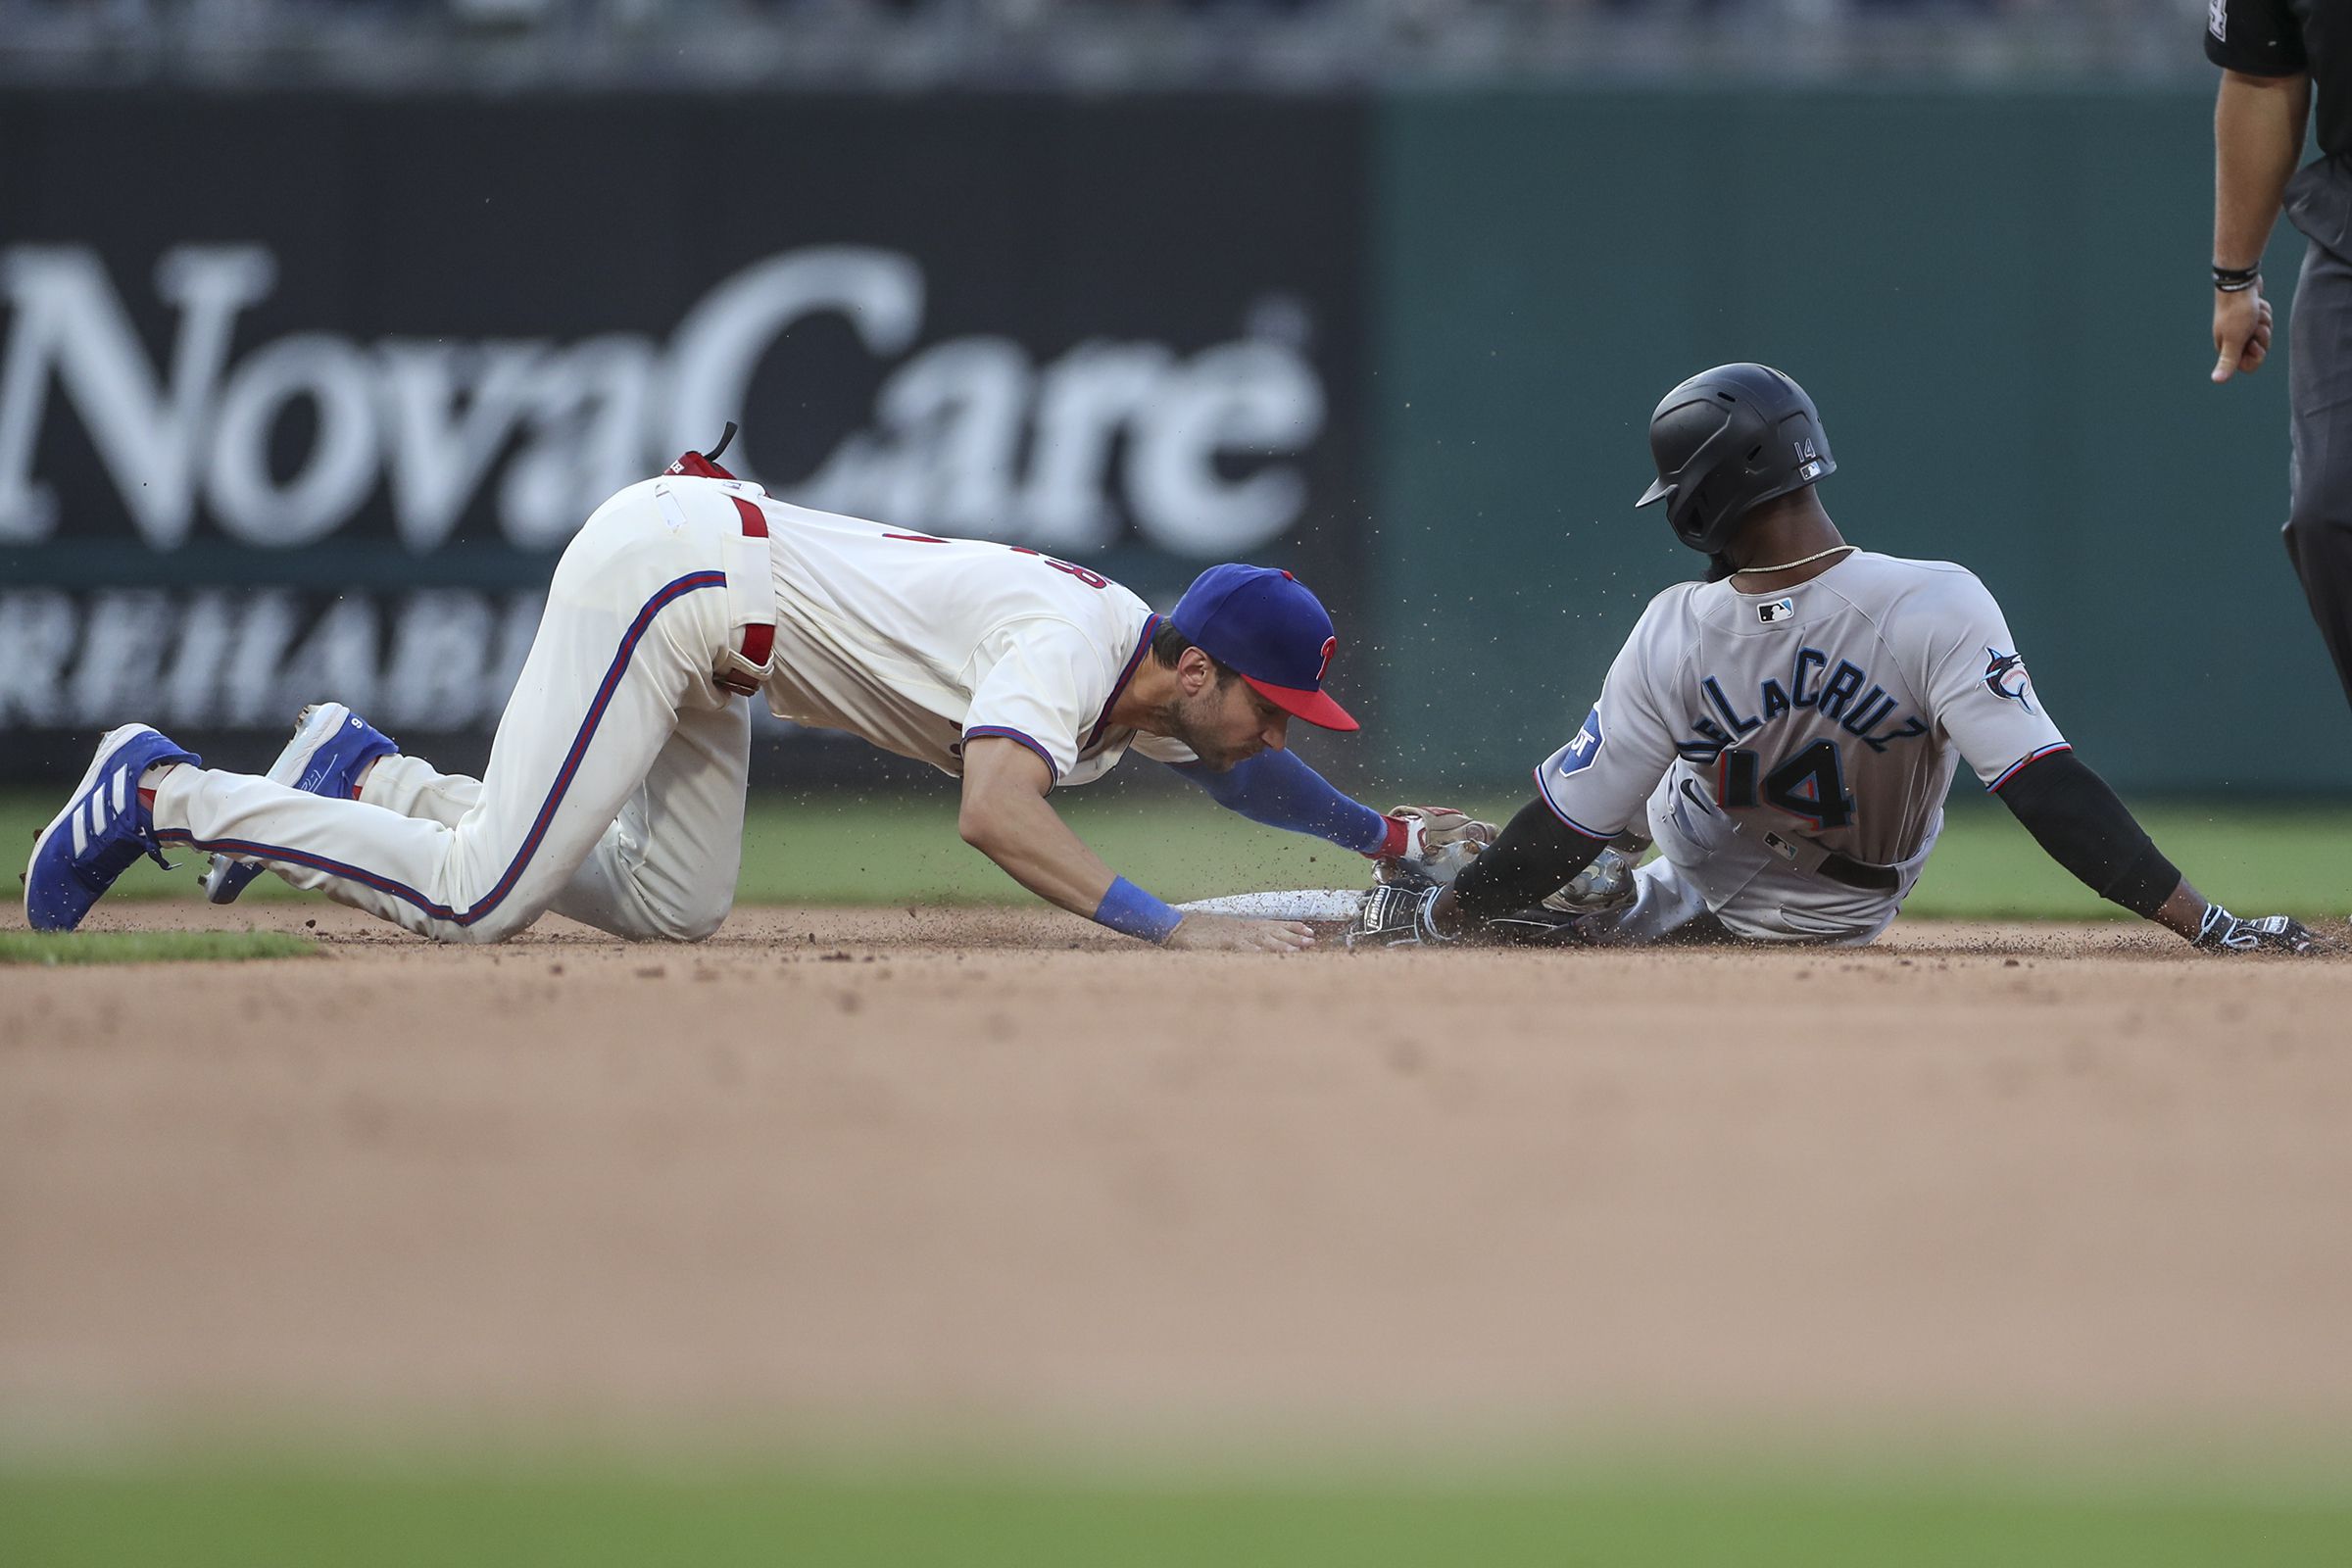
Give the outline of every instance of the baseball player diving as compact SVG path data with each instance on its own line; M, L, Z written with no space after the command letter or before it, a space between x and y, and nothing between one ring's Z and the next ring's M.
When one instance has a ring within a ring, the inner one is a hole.
M1377 857L1412 858L1491 830L1453 813L1377 812L1341 793L1284 748L1292 719L1338 731L1358 726L1321 686L1339 644L1324 607L1287 572L1235 564L1210 567L1164 618L1124 588L1084 567L996 543L939 538L784 504L716 466L726 441L607 500L567 546L555 570L543 618L479 780L438 772L337 703L313 705L268 777L217 770L145 724L111 731L65 808L38 838L25 875L24 912L35 929L72 930L127 866L172 843L214 853L207 896L225 904L263 869L441 942L498 942L551 909L625 939L704 940L731 909L739 866L754 693L782 717L845 731L960 777L960 834L1038 897L1137 938L1178 949L1288 952L1312 943L1304 923L1181 912L1115 873L1065 825L1047 800L1052 788L1099 779L1130 750L1174 767L1235 812Z
M1788 376L1757 364L1719 366L1677 386L1656 408L1648 432L1657 477L1637 504L1661 503L1676 537L1711 560L1708 580L1672 587L1651 601L1605 676L1597 702L1571 739L1535 770L1539 794L1447 888L1428 878L1396 878L1374 889L1350 937L1357 946L1486 938L1616 944L1735 939L1840 945L1868 944L1889 925L1935 846L1956 762L1964 759L2054 858L2096 893L2212 952L2307 954L2327 946L2287 915L2242 919L2202 896L2166 858L2113 792L2073 751L2041 702L1993 597L1965 567L1869 553L1841 539L1815 488L1836 466L1814 404ZM1630 870L1648 841L1659 858Z

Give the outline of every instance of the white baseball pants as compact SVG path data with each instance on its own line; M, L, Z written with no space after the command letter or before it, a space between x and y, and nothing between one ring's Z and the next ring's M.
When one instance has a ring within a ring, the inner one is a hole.
M162 840L263 858L289 881L443 942L494 942L522 931L549 908L627 939L696 941L712 934L730 910L739 870L751 722L749 709L718 677L750 669L737 653L744 627L774 620L764 539L747 539L733 506L705 487L678 494L657 479L621 491L590 517L559 562L532 649L500 722L483 779L442 774L417 758L378 760L358 801L321 798L251 775L178 766L156 789L154 819Z

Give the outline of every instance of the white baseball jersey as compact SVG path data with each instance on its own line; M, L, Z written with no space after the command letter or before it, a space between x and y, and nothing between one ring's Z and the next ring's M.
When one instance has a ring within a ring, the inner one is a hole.
M550 583L547 608L480 779L446 773L407 754L377 760L358 800L316 795L265 777L183 765L157 790L156 829L170 840L268 864L291 881L442 941L499 941L552 909L625 938L698 940L713 931L731 907L741 849L751 714L731 686L747 628L776 620L765 693L778 714L836 728L956 773L970 738L1002 734L1037 751L1063 784L1099 778L1130 747L1170 762L1193 758L1180 744L1109 725L1107 712L1147 653L1152 614L1136 596L1084 568L995 544L936 539L782 504L740 482L674 473L625 488L600 507L568 544ZM746 529L739 505L758 508L768 537Z
M994 542L939 538L782 503L745 484L727 487L756 496L766 516L777 610L776 651L764 688L772 711L797 722L847 731L886 749L960 775L964 744L990 734L1015 739L1047 760L1058 785L1089 783L1104 774L1127 750L1171 763L1195 760L1181 743L1109 724L1108 710L1144 658L1155 616L1137 595L1086 568ZM722 481L671 479L671 484L716 484Z
M1729 850L1741 868L1736 877L1698 875L1706 905L1718 911L1760 870L1826 850L1903 873L1891 901L1834 886L1820 893L1858 928L1886 923L1934 844L1958 760L1965 759L1989 789L2029 761L2068 746L2034 689L1996 602L1974 574L1959 565L1854 552L1805 583L1772 593L1739 593L1730 582L1679 584L1653 599L1607 673L1599 699L1574 737L1536 770L1542 794L1561 819L1590 836L1611 836L1641 821L1647 802L1652 837L1694 872L1700 859ZM1791 908L1813 901L1792 881L1773 895ZM1823 935L1806 919L1778 934ZM1749 920L1765 936L1777 920Z

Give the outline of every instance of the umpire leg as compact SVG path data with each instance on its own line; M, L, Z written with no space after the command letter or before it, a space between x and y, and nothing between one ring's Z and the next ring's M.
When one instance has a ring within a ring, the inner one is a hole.
M2352 703L2352 263L2314 241L2308 246L2292 310L2288 370L2292 438L2290 515L2283 532L2286 550L2332 659L2348 701Z

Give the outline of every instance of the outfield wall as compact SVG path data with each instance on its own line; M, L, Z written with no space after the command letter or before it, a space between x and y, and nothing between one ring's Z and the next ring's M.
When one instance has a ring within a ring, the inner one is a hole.
M999 537L1102 567L1163 604L1204 563L1234 555L1295 567L1332 601L1349 640L1334 678L1375 722L1368 738L1313 752L1349 782L1493 787L1558 741L1647 595L1696 564L1629 503L1646 477L1642 422L1663 388L1706 363L1753 356L1796 372L1822 401L1842 467L1824 495L1848 533L1876 547L1967 561L1991 582L2061 722L2127 788L2326 792L2352 772L2352 727L2275 538L2285 498L2284 377L2204 384L2209 106L2202 93L1713 93L1679 90L1381 100L591 97L411 100L20 93L0 111L0 778L69 777L96 727L150 715L239 760L300 702L330 688L458 764L478 754L562 538L599 496L742 418L744 466L785 494L915 527ZM776 727L761 736L760 771L773 782L864 776L860 749Z
M1393 604L1390 712L1406 721L1494 692L1493 724L1469 735L1468 764L1483 772L1533 761L1581 719L1609 658L1648 595L1696 561L1631 502L1649 477L1643 428L1655 397L1690 370L1737 358L1777 364L1803 381L1822 407L1840 468L1822 495L1849 537L1894 553L1963 561L1991 585L2055 714L2093 762L2127 788L2345 792L2352 777L2352 722L2277 537L2287 504L2285 381L2279 366L2225 389L2209 385L2210 98L2195 93L1647 93L1413 99L1389 104L1377 123L1374 434L1383 523L1382 598ZM2283 227L2269 267L2274 289L2289 292L2302 242Z

